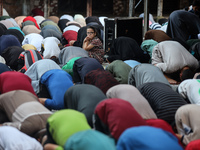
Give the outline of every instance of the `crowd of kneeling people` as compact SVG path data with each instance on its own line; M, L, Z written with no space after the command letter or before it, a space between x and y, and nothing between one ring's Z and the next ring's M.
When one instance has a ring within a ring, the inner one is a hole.
M39 9L34 9L32 16L19 16L15 18L5 15L0 17L0 144L0 149L11 150L63 150L170 150L197 150L200 146L200 105L200 40L197 36L200 32L200 20L196 14L183 10L177 10L171 13L167 21L162 25L155 22L151 16L150 30L146 31L143 43L137 43L137 40L130 37L118 37L112 42L112 46L109 52L105 52L103 47L104 17L91 16L85 18L80 13L73 16L65 14L60 17L52 16L45 18Z

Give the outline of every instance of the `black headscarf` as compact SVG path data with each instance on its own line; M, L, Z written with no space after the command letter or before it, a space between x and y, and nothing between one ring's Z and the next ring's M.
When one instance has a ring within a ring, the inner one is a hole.
M66 26L67 22L69 22L69 20L67 19L62 19L58 21L58 25L61 31L63 32L64 28L68 26Z
M93 127L92 121L92 117L95 108L98 103L106 98L105 94L98 88L96 86L87 84L79 84L71 87L67 90L64 96L65 108L69 109L73 109L78 111L84 113L90 126Z
M84 78L86 74L93 70L95 70L99 68L99 69L104 70L104 69L100 63L96 59L88 57L83 57L79 59L74 62L73 69L73 79L74 83L84 83Z
M5 25L1 23L0 24L0 36L4 35L3 34L7 29Z
M99 18L96 16L90 16L85 19L86 23L87 24L88 24L92 22L96 22L97 23L103 27L100 21L99 22Z
M110 56L107 58L109 62L111 62L115 60L123 60L121 61L130 60L135 60L141 62L148 62L150 57L148 56L146 57L144 53L141 48L140 48L138 44L134 39L127 37L119 37L113 41L111 49L108 55ZM147 60L142 60L145 58Z
M15 29L9 29L5 31L4 35L15 35L13 36L17 37L18 41L19 39L20 45L24 39L24 36L23 35L19 30Z
M0 63L0 74L7 71L12 71L6 64Z
M10 66L10 68L17 71L18 69L18 58L21 53L21 52L26 51L22 48L17 46L12 46L7 48L3 51L2 56L5 60L6 61L6 65Z

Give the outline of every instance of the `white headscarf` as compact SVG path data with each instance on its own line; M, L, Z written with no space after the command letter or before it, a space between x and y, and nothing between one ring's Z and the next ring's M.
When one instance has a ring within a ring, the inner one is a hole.
M49 37L45 38L42 42L43 45L44 43L44 50L45 48L43 55L44 59L49 59L53 56L57 57L58 58L60 53L60 49L58 45L60 44L60 41L55 37Z

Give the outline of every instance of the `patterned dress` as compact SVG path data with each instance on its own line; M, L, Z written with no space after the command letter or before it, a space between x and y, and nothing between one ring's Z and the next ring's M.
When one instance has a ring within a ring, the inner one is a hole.
M104 53L103 45L101 41L98 37L94 37L90 42L89 44L95 45L94 46L94 47L88 51L89 57L97 59L102 65L103 61L103 57L105 52Z

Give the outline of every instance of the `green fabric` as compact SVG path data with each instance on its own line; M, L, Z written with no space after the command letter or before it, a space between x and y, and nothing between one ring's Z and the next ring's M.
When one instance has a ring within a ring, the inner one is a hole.
M10 16L1 16L0 18L0 22L2 20L5 20L11 18Z
M84 131L78 132L71 136L66 143L64 147L64 150L116 150L115 143L114 139L113 139L106 135L98 131L94 130L86 130Z
M196 43L200 42L200 39L189 39L191 40L187 40L187 42L186 42L189 46L190 47Z
M49 132L51 133L52 137L56 143L57 144L63 147L68 138L75 133L86 130L91 129L88 123L84 114L74 110L70 109L64 109L59 111L58 111L53 114L48 118L49 128Z
M63 150L63 147L59 146L54 150Z
M149 57L152 57L152 53L154 46L155 46L159 43L154 40L150 39L151 40L146 40L142 42L141 47L142 50L146 52L151 56Z
M78 59L82 57L75 57L71 59L67 62L67 64L62 67L62 70L66 71L68 73L72 76L73 76L73 68L74 62Z
M121 84L128 84L128 77L129 73L132 68L121 60L116 60L114 61L107 66L106 69L108 71L112 74L113 74L114 78Z

